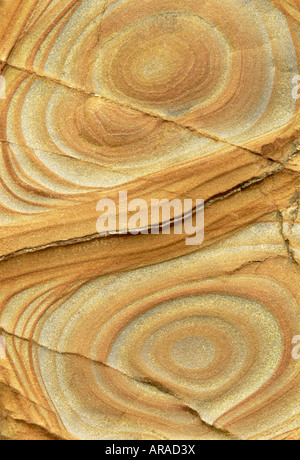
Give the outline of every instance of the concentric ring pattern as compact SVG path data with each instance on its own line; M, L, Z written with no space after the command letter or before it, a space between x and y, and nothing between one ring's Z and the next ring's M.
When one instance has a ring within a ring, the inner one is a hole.
M292 338L299 333L300 318L299 269L287 260L279 225L273 219L262 221L211 249L203 250L176 260L117 275L95 276L99 269L88 280L71 265L67 271L57 267L55 277L43 270L38 273L45 281L36 281L29 275L23 275L22 288L18 282L12 291L2 297L1 323L19 380L17 387L27 398L57 414L57 431L67 430L68 435L81 439L179 439L204 439L208 438L227 439L229 435L244 439L268 439L284 436L296 437L299 425L299 396L300 362L292 358ZM81 262L86 270L96 265L87 259ZM217 431L207 425L218 427Z
M1 190L3 213L11 211L25 215L64 206L61 201L82 200L87 193L120 185L153 173L159 174L164 168L212 154L225 146L219 141L242 146L259 153L265 145L272 144L278 136L289 139L292 123L295 131L298 110L295 101L291 96L292 78L298 71L296 23L268 0L250 1L234 0L209 2L153 0L100 1L43 1L37 2L37 10L29 18L26 25L5 61L4 73L7 80L7 100L1 101L2 109L0 136L2 140Z
M299 265L300 261L299 178L299 101L292 98L293 80L299 73L300 48L299 15L295 0L35 0L21 1L2 0L0 7L4 32L0 32L0 69L6 83L6 98L0 101L0 333L6 339L7 360L0 364L0 435L17 438L25 423L37 436L60 437L67 439L300 439L300 360L293 359L293 338L300 335ZM131 198L206 199L204 247L186 247L184 235L111 235L106 238L96 235L97 203L100 198L117 198L119 190L127 190Z

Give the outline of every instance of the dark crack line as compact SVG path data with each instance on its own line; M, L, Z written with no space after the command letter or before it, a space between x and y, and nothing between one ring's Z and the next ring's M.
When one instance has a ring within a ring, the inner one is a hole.
M87 235L82 237L74 238L66 240L60 240L34 247L29 247L7 254L0 256L0 262L22 255L27 254L33 253L56 247L63 247L72 245L80 243L90 242L101 238L111 236L116 236L114 235L104 235L98 233Z
M56 247L63 247L75 244L94 241L103 238L120 236L136 236L129 233L126 235L121 231L117 231L113 233L109 232L101 234L96 233L70 239L66 240L60 240L45 244L33 247L28 247L11 253L5 254L0 257L0 262L22 255L30 253L33 253ZM284 163L274 170L255 178L250 179L236 186L230 190L224 193L218 194L208 199L205 203L205 207L209 207L217 201L224 200L244 190L248 190L255 185L263 182L267 178L280 173L286 168L288 163L297 155L300 154L300 150L292 154ZM172 219L169 224L175 224ZM149 226L147 230L151 231L151 226ZM196 212L196 207L193 211L194 215ZM162 226L160 223L160 230Z
M251 187L254 185L261 183L267 178L281 173L284 169L288 169L287 166L290 161L296 156L300 154L300 150L292 154L287 158L285 162L281 164L274 170L265 173L258 177L254 177L236 186L224 193L216 195L212 197L206 201L205 206L209 206L213 204L217 201L226 199L231 196Z
M299 270L299 265L291 248L291 244L288 238L285 234L284 229L284 220L282 212L279 210L277 210L277 214L279 222L280 228L279 226L280 233L283 239L285 245L289 260L294 264L296 264L296 265Z
M184 399L180 397L176 394L171 391L165 386L158 382L148 378L142 380L136 380L150 386L162 392L175 398L183 405L185 410L193 416L199 419L204 425L208 427L208 428L232 438L239 439L237 436L221 428L211 424L205 421L197 410L188 405Z
M195 416L205 425L211 429L213 429L220 433L237 439L236 435L233 434L219 427L210 424L206 422L202 418L199 412L187 404L184 399L180 397L165 386L160 383L146 377L144 378L139 378L131 376L120 370L104 362L95 360L79 353L65 352L58 351L41 344L35 340L22 337L16 334L7 331L1 326L2 331L9 336L28 343L33 344L52 353L63 356L71 356L80 358L86 360L95 364L96 365L102 366L135 382L153 388L163 394L177 400L183 407L187 411Z
M269 260L281 258L284 257L279 254L271 254L273 255L266 256L259 259L256 259L248 261L244 263L235 269L225 271L226 276L230 276L229 277L232 275L240 272L245 268L252 266L253 264L257 264L260 265Z
M164 117L158 113L148 110L141 109L133 105L121 103L119 100L109 98L109 97L99 94L90 92L72 85L65 81L45 73L40 73L11 64L6 61L1 61L6 65L16 70L24 72L30 75L36 76L38 78L43 79L88 96L96 97L101 99L108 103L116 105L116 106L134 111L143 115L158 119L163 122L171 124L179 129L189 132L195 136L208 139L231 147L238 148L261 158L268 160L276 164L280 164L280 162L273 159L253 150L248 148L245 146L233 143L205 130L197 129L188 125L183 125L168 117Z

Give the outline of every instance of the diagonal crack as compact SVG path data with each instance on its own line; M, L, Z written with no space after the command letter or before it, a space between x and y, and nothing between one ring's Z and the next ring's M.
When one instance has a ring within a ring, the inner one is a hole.
M256 184L263 182L267 178L275 175L281 173L284 169L288 169L288 163L293 160L293 158L300 154L300 150L296 150L298 151L292 153L283 163L276 163L280 165L275 169L271 171L265 173L260 176L252 178L240 184L229 190L225 193L220 194L213 197L206 201L206 206L208 206L219 200L225 199L245 189L247 189Z
M49 81L58 85L88 96L96 97L108 103L113 104L119 107L131 110L146 116L157 119L165 123L168 123L179 129L187 131L197 137L206 138L232 147L241 149L259 157L267 159L276 164L281 163L271 158L264 155L243 145L237 144L210 132L202 129L197 129L191 126L182 124L169 117L163 116L151 110L142 109L131 104L125 104L116 99L112 98L96 93L90 92L69 83L59 78L56 78L46 73L42 72L39 73L35 71L27 69L11 64L6 61L1 61L7 66L16 70L24 72L28 74L44 80Z
M27 426L31 428L36 428L46 435L47 435L55 440L63 440L65 439L52 432L43 426L36 423L30 423L27 421L21 418L17 418L10 415L5 415L0 414L0 420L1 418L5 420L7 420L5 421L11 420L15 422L20 423ZM9 440L9 438L5 437L6 440Z
M141 380L131 377L130 378L139 382L150 386L162 392L175 398L179 402L183 405L184 410L191 414L193 416L199 419L201 423L208 427L210 429L214 431L237 440L238 438L237 436L221 428L209 423L205 421L197 410L188 405L186 401L181 397L174 393L165 386L158 382L148 378Z
M93 241L102 238L114 237L119 236L125 236L122 232L115 231L117 232L104 234L95 233L65 240L54 241L46 244L33 247L28 247L0 256L0 262L28 253L32 253L45 250L49 248L63 246L69 246L75 244ZM263 182L267 178L281 173L285 168L286 170L288 164L296 155L300 154L300 151L296 151L288 157L284 163L279 165L276 169L265 173L261 176L252 178L223 193L213 196L206 201L205 207L208 207L218 201L227 199L231 196L241 192L241 191L249 189L253 186ZM196 211L196 207L193 211L194 215ZM171 225L174 223L171 220Z
M29 339L10 332L1 327L2 331L9 336L28 343L33 344L52 353L54 353L63 356L71 356L78 357L93 363L97 365L102 366L111 370L111 371L121 375L137 383L153 388L157 391L172 398L177 400L182 406L183 410L188 412L195 417L195 416L205 425L209 428L219 433L238 440L237 436L219 427L210 424L205 421L201 416L199 412L192 407L181 397L177 394L172 391L164 385L147 377L143 378L138 378L128 374L110 365L105 362L95 360L82 354L69 352L64 352L53 349L46 346L33 339Z
M62 247L80 243L89 242L93 241L100 238L107 237L113 235L101 235L98 233L94 233L96 234L92 234L76 238L71 238L73 239L55 241L47 244L33 247L27 247L23 249L17 250L17 251L0 256L0 263L8 259L19 256L25 254L32 253L45 250L50 248L62 246Z
M31 404L37 408L42 409L52 414L54 414L56 415L54 411L48 407L49 408L47 408L39 403L36 402L31 399L23 394L15 388L11 386L10 385L10 384L1 380L0 381L0 388L4 386L5 387L9 389L9 391L10 391L18 397L20 397L27 401ZM2 389L1 392L2 394ZM1 399L0 401L1 403Z

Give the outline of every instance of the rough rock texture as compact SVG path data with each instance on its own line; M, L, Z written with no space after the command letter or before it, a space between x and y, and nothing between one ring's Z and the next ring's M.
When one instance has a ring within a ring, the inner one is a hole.
M0 439L300 439L300 361L293 356L293 338L300 335L300 141L300 101L295 95L295 78L300 72L300 17L298 0L0 0L0 68L6 84L6 98L0 100L0 332L6 343L6 359L0 359ZM186 246L185 235L98 235L96 203L102 198L115 199L125 189L132 198L205 199L205 239L201 246Z

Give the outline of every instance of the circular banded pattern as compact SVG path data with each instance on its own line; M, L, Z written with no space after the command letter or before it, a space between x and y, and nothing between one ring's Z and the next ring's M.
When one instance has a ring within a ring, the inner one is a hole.
M7 81L7 99L3 102L0 137L7 142L2 146L1 165L1 202L4 213L32 214L63 206L62 202L86 201L88 194L138 181L150 174L155 174L155 181L192 160L199 160L197 167L224 149L224 163L229 155L225 148L228 143L261 153L267 147L271 157L277 155L282 143L292 145L298 130L298 103L291 97L293 76L298 74L298 36L296 32L293 2L284 7L281 1L259 0L216 0L212 2L161 0L80 1L67 0L42 5L31 18L9 56L5 77Z
M205 439L213 436L224 437L224 431L213 433L200 422L199 416L205 422L242 439L270 439L288 432L295 437L298 429L300 362L292 358L292 338L299 333L300 316L299 273L285 257L286 250L276 222L262 222L215 246L175 260L125 273L79 280L77 271L63 283L55 279L34 284L29 279L26 289L23 281L16 293L7 294L0 327L14 335L8 336L8 349L19 377L30 392L27 396L34 401L47 401L58 416L62 427L72 436L82 439L94 439L179 438ZM32 373L26 374L22 364L25 358L30 364ZM252 262L253 255L263 263Z

